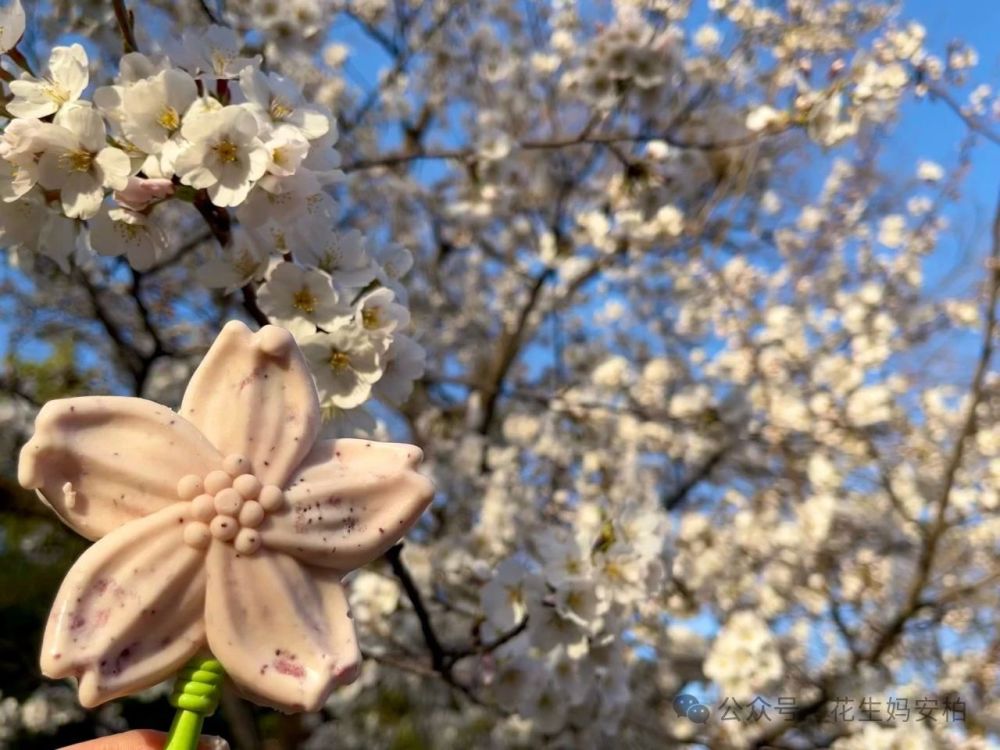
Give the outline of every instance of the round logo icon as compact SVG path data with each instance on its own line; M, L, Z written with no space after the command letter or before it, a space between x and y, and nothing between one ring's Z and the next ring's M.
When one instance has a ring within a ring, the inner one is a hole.
M707 722L710 716L710 712L707 706L701 704L695 696L685 693L681 693L676 696L673 701L673 707L678 717L683 717L697 724L703 724Z

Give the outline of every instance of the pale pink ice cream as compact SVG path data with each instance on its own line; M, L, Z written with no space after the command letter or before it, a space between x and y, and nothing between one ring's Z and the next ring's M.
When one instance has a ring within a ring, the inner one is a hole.
M46 628L41 657L42 671L51 678L78 677L80 702L87 707L149 687L173 674L206 645L241 691L258 702L287 711L318 710L334 687L356 679L361 657L341 580L347 572L377 558L404 535L432 500L433 485L415 470L423 455L415 446L348 439L317 441L321 415L315 386L300 351L287 331L268 325L255 334L235 320L226 325L191 379L179 412L141 398L87 397L56 400L46 404L37 417L35 433L20 455L19 482L39 495L65 523L95 542L76 562L60 588Z

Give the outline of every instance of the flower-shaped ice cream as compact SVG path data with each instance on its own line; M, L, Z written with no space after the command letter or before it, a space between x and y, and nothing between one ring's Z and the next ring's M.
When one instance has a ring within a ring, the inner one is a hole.
M253 700L288 711L317 710L333 688L356 678L361 658L341 579L347 572L376 558L402 537L429 504L434 487L414 470L423 455L415 446L345 439L317 441L321 417L316 390L302 355L287 331L269 325L254 334L240 322L228 322L190 381L179 413L145 399L118 397L84 397L51 401L38 413L35 434L20 453L19 482L36 491L67 524L96 543L79 558L60 587L45 633L40 665L48 677L78 676L80 702L88 707L148 687L170 676L207 645L237 686Z

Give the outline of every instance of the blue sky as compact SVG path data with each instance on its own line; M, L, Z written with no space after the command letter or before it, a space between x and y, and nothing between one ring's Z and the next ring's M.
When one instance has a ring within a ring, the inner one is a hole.
M1000 24L1000 3L983 0L904 0L901 18L918 20L928 31L927 48L942 57L950 41L960 39L972 45L979 52L980 63L969 78L973 84L1000 82L1000 46L996 39ZM884 164L906 176L912 175L918 159L928 158L948 167L957 162L959 144L966 127L944 103L926 100L910 101L904 106L901 120L890 138ZM935 274L942 277L953 267L953 251L979 238L980 246L987 237L1000 176L1000 147L983 141L977 149L972 170L965 183L963 199L951 214L953 230L943 243L946 252L927 265L928 282L936 281ZM336 23L330 37L346 42L354 52L345 70L351 83L367 88L377 79L379 70L387 65L386 55L351 21ZM688 24L692 29L710 18L705 0L696 0ZM429 179L443 171L443 165L422 162L418 167L421 177ZM970 275L958 281L964 288L949 290L955 292L967 291ZM388 146L394 139L394 134L386 133ZM963 98L973 88L970 84L963 93Z
M943 50L951 39L961 39L975 48L979 54L979 67L974 71L973 80L997 86L1000 81L1000 43L996 40L1000 26L1000 3L977 0L908 0L904 5L904 15L919 21L927 28L929 46L936 51ZM902 122L893 141L893 150L901 164L912 163L918 157L929 157L945 165L954 164L963 127L954 114L941 103L925 102L908 104ZM1000 146L983 142L976 150L973 166L965 187L965 199L953 216L953 225L961 232L978 236L982 245L988 237L990 221L1000 185Z

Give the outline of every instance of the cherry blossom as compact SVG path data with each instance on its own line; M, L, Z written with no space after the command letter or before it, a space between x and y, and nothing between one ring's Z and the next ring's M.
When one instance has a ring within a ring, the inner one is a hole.
M282 322L286 325L299 318L321 327L329 326L338 317L344 316L347 311L332 284L330 277L321 271L302 267L293 263L284 262L276 264L268 275L266 282L260 287L259 300L262 307L273 320Z
M189 143L177 156L174 167L182 183L198 189L207 189L214 204L224 207L237 205L244 200L255 182L262 176L267 168L269 158L267 149L258 137L258 126L252 116L242 108L231 106L211 112L193 115L185 119L181 133Z
M342 327L326 333L315 333L301 338L299 342L315 376L323 400L329 400L333 405L343 409L354 408L367 400L373 385L381 377L383 370L383 350L380 344L359 331Z
M10 89L15 98L6 105L7 111L17 117L41 117L55 113L65 106L78 100L89 82L88 58L83 46L78 43L67 47L63 46L53 48L46 71L40 79L25 73L21 78L10 83Z
M56 129L48 131L46 137L48 141L38 162L38 182L47 189L59 191L63 210L69 218L90 218L98 212L106 188L121 190L127 186L131 168L127 154L121 150L106 145L106 132L104 122L95 110L86 105L74 105L63 108L55 118Z
M125 208L110 208L105 205L89 224L91 247L101 255L114 256L125 255L133 268L139 271L146 271L165 254L168 243L166 233L151 218Z
M260 122L262 127L278 128L283 125L293 128L308 140L316 139L326 134L331 128L328 117L321 111L305 102L301 92L295 84L279 75L273 74L265 75L248 65L240 74L240 88L247 101L247 107Z
M197 98L197 89L194 79L182 70L166 69L151 78L139 80L128 86L121 96L122 103L121 128L123 135L136 147L149 154L159 154L167 141L181 130L182 118Z

